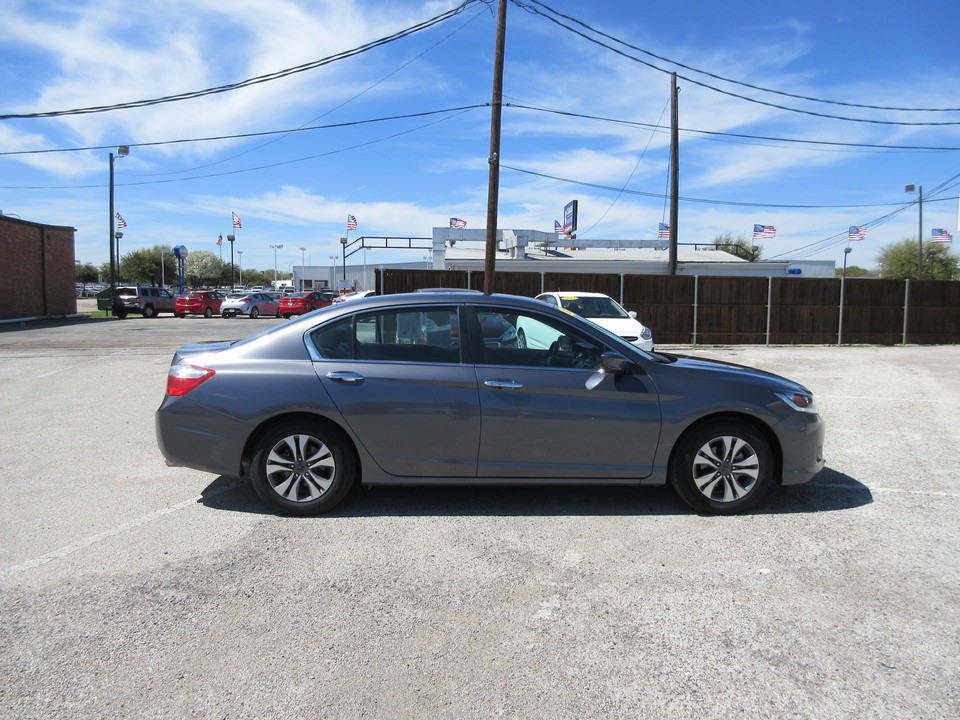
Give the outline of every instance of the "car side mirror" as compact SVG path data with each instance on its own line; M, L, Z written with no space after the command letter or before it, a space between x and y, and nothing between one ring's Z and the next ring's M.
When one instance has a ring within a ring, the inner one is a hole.
M635 311L628 311L628 315L633 319L636 319L637 317L637 312Z
M610 351L603 353L601 357L601 367L603 372L615 375L643 374L642 368L636 363L619 353Z

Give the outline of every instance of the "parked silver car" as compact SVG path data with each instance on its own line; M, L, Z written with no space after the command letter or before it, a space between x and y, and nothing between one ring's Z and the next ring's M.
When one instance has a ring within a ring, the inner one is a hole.
M183 346L175 353L169 370L166 395L155 416L159 449L170 464L250 479L261 499L280 512L302 515L333 509L358 477L365 484L670 484L695 510L729 515L754 507L774 484L804 483L822 468L824 428L809 390L785 378L733 364L643 351L591 322L528 298L448 293L379 296L332 305L239 341ZM555 338L546 349L524 348L482 330L495 317L499 327L538 323L541 336L550 331Z
M279 317L279 301L269 294L262 292L247 292L243 293L230 293L223 302L220 310L222 317L227 318L242 314L254 319L262 315L271 315Z

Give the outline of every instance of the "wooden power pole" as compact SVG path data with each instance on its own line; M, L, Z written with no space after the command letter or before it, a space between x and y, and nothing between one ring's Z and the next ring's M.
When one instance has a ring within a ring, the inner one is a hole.
M497 245L498 204L499 188L499 163L502 103L504 53L507 0L499 0L497 22L495 58L491 112L490 149L489 154L488 205L487 210L486 241L483 292L488 295L494 292L495 264Z
M671 177L671 194L668 268L670 275L677 275L678 222L679 174L678 121L678 95L677 76L675 72L670 74L672 79L671 106L671 148L670 155Z

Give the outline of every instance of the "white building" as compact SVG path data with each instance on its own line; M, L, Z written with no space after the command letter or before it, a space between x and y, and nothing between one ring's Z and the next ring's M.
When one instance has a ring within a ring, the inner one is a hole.
M500 230L497 234L496 272L569 272L574 273L666 275L669 271L669 253L666 240L641 240L571 239L538 230ZM486 230L463 230L442 227L434 228L432 238L403 238L411 252L419 256L415 261L386 264L352 264L331 266L293 267L293 282L296 287L312 288L325 286L338 289L344 285L361 289L374 289L376 269L428 269L482 272L485 264ZM771 262L767 261L750 262L704 244L705 249L691 249L685 244L677 250L677 275L699 276L780 277L835 278L834 261L808 260ZM371 249L399 249L386 243L370 245ZM375 238L378 243L392 238Z

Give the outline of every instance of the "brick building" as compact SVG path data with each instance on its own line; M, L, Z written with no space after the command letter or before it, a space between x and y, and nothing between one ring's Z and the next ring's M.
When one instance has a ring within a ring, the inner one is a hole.
M0 214L0 265L5 269L4 280L0 285L0 320L28 317L61 316L76 313L75 228L40 224Z

